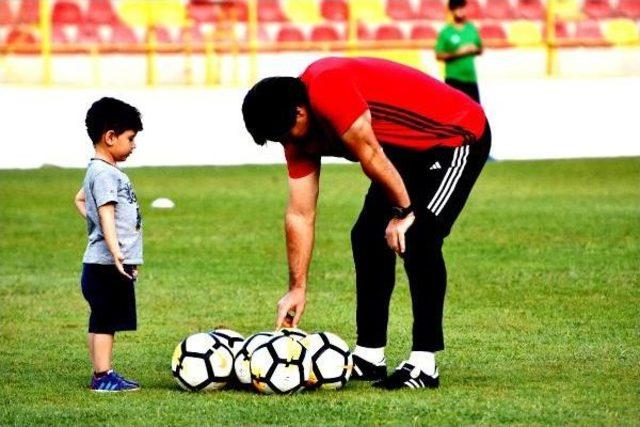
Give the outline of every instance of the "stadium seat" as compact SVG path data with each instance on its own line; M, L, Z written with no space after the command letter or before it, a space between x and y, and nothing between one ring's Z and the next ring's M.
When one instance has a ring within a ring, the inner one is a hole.
M286 26L281 27L277 34L276 40L279 42L287 42L291 43L296 42L302 42L306 39L301 29L297 27L289 25L284 25Z
M608 18L613 16L613 10L610 4L609 0L584 0L583 10L586 15L591 18L597 19L601 19Z
M8 45L35 45L39 42L37 38L33 32L24 27L18 27L10 30L4 42Z
M153 27L153 28L155 35L155 39L156 43L161 44L171 44L173 43L173 39L167 27L157 25Z
M516 46L532 46L542 44L542 32L539 26L534 22L527 20L520 20L518 21L514 21L510 23L507 29L507 38L509 43Z
M132 44L138 44L140 41L137 36L135 32L128 26L124 24L120 24L112 27L112 32L110 40L110 43L131 45Z
M426 23L421 23L413 26L410 33L410 38L413 40L437 40L437 33L433 26Z
M150 11L150 17L151 21L148 23L155 25L164 25L174 27L180 27L185 25L186 15L186 11L184 3L180 0L153 0L153 6Z
M507 36L506 32L503 26L499 23L485 23L480 26L479 31L480 36L483 41L491 41L506 42Z
M543 5L540 0L518 0L517 5L515 9L517 17L524 19L537 20L542 20L545 16L545 10Z
M282 11L278 0L259 0L258 3L258 20L262 22L286 22L287 18Z
M618 19L611 20L605 23L603 35L604 35L605 40L615 45L627 45L636 43L640 41L640 36L637 24L633 19L620 18Z
M149 20L151 4L144 0L123 0L117 4L117 8L118 14L122 21L131 26L146 26Z
M568 20L575 20L581 18L581 8L582 0L579 4L578 0L555 0L554 6L554 10L555 16L561 19Z
M561 41L570 38L569 33L566 22L562 21L556 21L555 24L555 36L556 40ZM544 25L542 31L543 31L543 35L546 39L547 32L546 34L546 25Z
M486 18L496 19L500 20L504 20L513 18L514 14L513 9L509 1L510 0L487 0L485 5L484 14Z
M359 23L357 27L357 29L356 36L358 40L372 40L374 36L373 32L371 30L367 25L360 23Z
M636 19L640 19L640 0L619 0L618 7L617 9L621 16L625 16L629 18Z
M102 38L100 34L96 25L87 23L88 24L83 25L78 28L78 32L76 38L76 42L83 44L98 44L102 42Z
M0 0L0 26L7 25L13 23L13 15L11 9L9 5L8 0Z
M575 37L580 44L585 46L596 45L601 45L605 42L600 25L600 22L596 20L589 20L585 21L580 21L576 23Z
M89 23L100 25L111 25L118 21L118 18L114 10L110 0L90 0L89 3L86 18Z
M52 12L52 22L55 27L56 24L63 25L80 25L83 21L82 11L77 3L70 1L59 1L54 4Z
M180 33L180 41L185 44L190 46L199 45L203 44L205 39L204 35L199 25L194 25L189 28L183 28Z
M328 24L324 24L313 27L310 34L310 41L321 42L336 41L344 39L344 37L340 35L340 33L335 26Z
M375 32L374 36L375 40L383 41L398 40L404 40L405 37L402 31L398 26L391 24L383 24L378 27Z
M35 24L39 23L39 0L22 0L17 14L17 22L25 24Z
M484 16L483 8L482 7L478 0L467 0L467 6L466 13L468 18L474 20L478 19L482 19Z
M320 9L322 17L329 21L339 22L343 22L347 20L349 12L348 6L345 0L321 0Z
M286 15L289 21L299 24L316 24L322 22L322 17L320 13L319 5L316 0L283 0L282 6L284 14Z
M223 20L241 22L246 22L248 13L247 8L247 4L243 1L227 1L223 3L198 0L193 0L187 4L187 16L194 21L198 23L209 23L223 21Z
M419 4L418 11L418 17L421 19L434 20L438 20L440 21L446 19L446 9L445 5L442 0L421 0Z
M356 19L367 24L376 24L389 22L389 18L386 13L384 3L383 5L383 0L350 0L351 12Z
M414 9L412 5L410 0L387 0L386 7L386 12L388 16L394 20L411 20L418 19L418 14Z

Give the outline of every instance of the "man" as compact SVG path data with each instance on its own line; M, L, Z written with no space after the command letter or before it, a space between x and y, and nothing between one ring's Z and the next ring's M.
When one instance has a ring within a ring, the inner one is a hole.
M490 146L490 130L481 107L461 93L415 69L386 60L367 58L325 58L312 63L300 77L272 77L260 81L246 95L242 108L245 125L257 144L262 145L269 139L283 144L288 169L289 199L285 217L285 225L289 272L289 290L278 303L277 327L287 324L296 327L305 308L308 271L312 253L321 156L339 156L358 162L372 182L361 213L352 231L352 245L356 271L357 305L357 343L354 353L354 379L375 380L374 385L388 389L434 387L440 384L434 353L443 349L442 315L446 283L446 272L441 248L487 158ZM411 290L414 317L413 332L413 350L409 358L387 378L384 351L390 298L393 291L396 254L403 258Z
M480 99L474 60L474 56L482 54L482 42L476 27L467 20L467 0L449 0L448 7L453 18L453 23L445 25L438 35L435 50L437 59L445 62L445 82L451 86L465 93L480 104Z

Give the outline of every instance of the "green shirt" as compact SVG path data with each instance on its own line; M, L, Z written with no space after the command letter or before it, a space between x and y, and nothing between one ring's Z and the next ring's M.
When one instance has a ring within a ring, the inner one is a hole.
M439 33L435 49L437 53L454 53L459 47L470 44L475 44L479 49L482 45L480 37L476 28L471 22L467 22L462 28L458 29L452 24L445 25ZM466 82L477 82L477 77L474 62L474 55L469 55L451 60L445 62L445 78L451 78Z

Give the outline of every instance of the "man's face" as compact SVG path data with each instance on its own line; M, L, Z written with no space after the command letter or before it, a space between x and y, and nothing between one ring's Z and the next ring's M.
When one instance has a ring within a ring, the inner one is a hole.
M281 140L283 144L291 142L298 142L302 141L309 135L310 127L310 121L308 109L304 106L298 106L296 110L296 121L294 125Z
M117 136L114 131L109 131L107 135L107 143L109 150L115 161L119 162L126 160L136 147L134 139L138 133L132 130L128 130Z
M458 22L463 22L466 20L467 12L467 7L466 5L464 6L458 7L454 9L451 11L455 21Z

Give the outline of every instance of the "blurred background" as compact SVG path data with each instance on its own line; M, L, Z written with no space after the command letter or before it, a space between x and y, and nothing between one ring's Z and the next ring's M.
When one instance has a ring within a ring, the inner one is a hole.
M37 167L44 164L83 166L91 150L83 130L84 112L98 96L116 96L137 106L143 113L145 126L138 153L129 163L140 165L273 163L283 160L279 149L256 150L244 131L240 111L241 99L249 86L266 75L298 75L311 61L324 56L378 56L402 62L442 79L443 65L435 59L434 46L439 31L449 19L445 0L0 0L0 120L12 148L0 158L0 168ZM478 29L486 51L476 59L482 101L495 130L494 159L508 159L628 156L640 155L640 139L634 131L640 93L640 0L468 0L468 17Z

